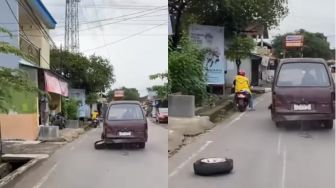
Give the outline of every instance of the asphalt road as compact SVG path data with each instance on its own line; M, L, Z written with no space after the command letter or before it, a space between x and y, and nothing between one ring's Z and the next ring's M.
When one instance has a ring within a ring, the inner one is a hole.
M325 130L313 125L304 124L304 127L283 128L277 129L270 118L270 113L267 108L270 103L270 94L265 94L257 99L256 111L243 113L237 113L232 118L216 127L210 132L203 135L193 143L185 147L175 155L169 159L169 188L185 188L189 187L196 188L264 188L335 188L335 131ZM193 174L193 162L202 157L228 157L234 159L234 169L231 174L211 177L201 177Z
M73 142L68 144L59 150L50 158L39 165L31 169L20 178L8 186L12 188L95 188L109 188L113 187L122 188L132 188L130 187L145 188L153 187L162 188L168 188L168 182L167 175L168 169L167 146L167 130L158 125L150 124L149 129L149 140L144 150L131 148L111 148L104 150L95 150L93 145L96 140L100 139L101 127L90 131Z

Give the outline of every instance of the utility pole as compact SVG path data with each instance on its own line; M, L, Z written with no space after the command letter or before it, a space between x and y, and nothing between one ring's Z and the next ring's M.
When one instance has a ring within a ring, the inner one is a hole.
M74 53L79 52L79 29L78 10L78 5L80 1L81 0L66 0L65 20L65 40L64 42L65 46L65 50L67 51L76 52Z

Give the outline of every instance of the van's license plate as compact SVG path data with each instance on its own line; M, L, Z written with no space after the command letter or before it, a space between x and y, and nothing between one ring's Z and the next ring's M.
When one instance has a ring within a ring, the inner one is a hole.
M294 110L297 111L308 111L312 109L312 105L310 104L294 104Z
M131 136L131 132L119 132L119 136Z

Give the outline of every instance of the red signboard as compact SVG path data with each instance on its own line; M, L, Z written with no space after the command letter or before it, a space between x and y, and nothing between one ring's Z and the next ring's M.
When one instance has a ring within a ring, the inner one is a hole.
M44 72L45 80L45 90L49 92L59 94L63 96L68 96L68 83L62 80L57 78L57 77L50 73L46 71Z

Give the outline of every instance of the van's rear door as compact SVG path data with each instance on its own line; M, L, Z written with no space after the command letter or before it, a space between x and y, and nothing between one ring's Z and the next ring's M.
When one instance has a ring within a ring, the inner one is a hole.
M282 64L280 68L275 82L273 94L273 98L274 110L279 113L333 113L333 107L334 85L330 74L325 64L308 62L306 63L291 62Z

